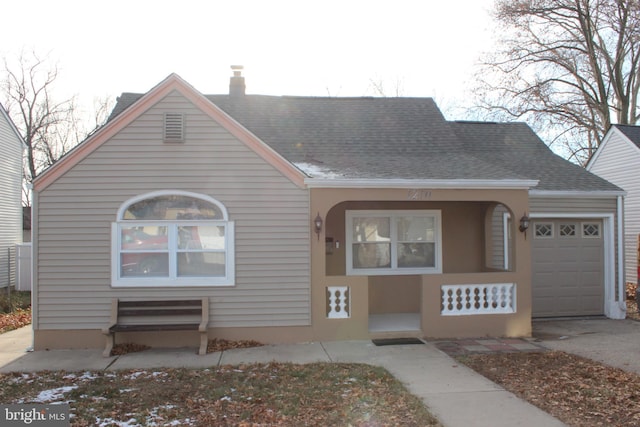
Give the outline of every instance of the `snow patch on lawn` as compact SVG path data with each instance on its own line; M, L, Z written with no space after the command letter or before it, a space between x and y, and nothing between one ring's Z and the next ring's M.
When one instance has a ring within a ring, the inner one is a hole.
M173 405L164 405L151 409L142 424L133 418L125 421L122 421L111 418L96 418L96 425L99 427L109 427L113 426L120 427L139 427L146 426L150 427L165 426L190 426L194 425L195 421L188 418L181 420L172 420L170 421L166 420L164 416L159 413L162 410L170 410L176 407ZM132 414L126 414L129 416Z
M35 402L44 403L49 403L53 402L58 401L64 398L64 394L69 392L78 388L78 386L67 386L59 388L41 391L38 396L34 400Z
M90 381L98 378L97 376L88 371L86 371L80 376L77 375L72 373L67 375L62 378L64 379L69 379L86 380Z
M153 372L149 373L145 370L141 370L143 371L136 371L128 375L124 376L125 379L131 380L135 380L141 377L152 377L154 378L165 377L169 375L165 372Z
M126 421L120 421L110 418L102 419L98 417L96 421L98 427L109 427L113 426L122 427L140 427L141 425L133 418Z

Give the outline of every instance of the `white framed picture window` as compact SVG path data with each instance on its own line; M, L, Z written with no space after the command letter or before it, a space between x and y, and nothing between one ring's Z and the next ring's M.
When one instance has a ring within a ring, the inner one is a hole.
M118 213L118 220L112 224L112 285L137 287L230 286L234 284L234 223L228 220L227 212L222 204L206 196L183 192L155 192L124 202Z
M347 275L431 274L442 273L441 212L437 210L355 210L346 212Z

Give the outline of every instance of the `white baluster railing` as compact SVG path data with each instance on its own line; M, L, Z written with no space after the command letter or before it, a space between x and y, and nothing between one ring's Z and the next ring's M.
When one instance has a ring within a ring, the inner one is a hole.
M505 313L516 313L516 285L513 283L502 283L498 284L477 284L455 285L441 285L441 315L453 316L458 315L490 314Z
M346 286L331 286L327 288L329 309L327 317L331 319L344 319L350 317L350 288Z

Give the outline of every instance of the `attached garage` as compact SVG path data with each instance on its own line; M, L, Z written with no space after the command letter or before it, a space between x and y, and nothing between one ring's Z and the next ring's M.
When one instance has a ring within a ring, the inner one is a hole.
M532 223L531 229L532 239L532 317L588 316L605 314L605 242L602 219L561 218L536 218Z

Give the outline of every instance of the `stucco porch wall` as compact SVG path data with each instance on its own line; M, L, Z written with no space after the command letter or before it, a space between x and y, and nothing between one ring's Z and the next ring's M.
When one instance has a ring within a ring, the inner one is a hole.
M519 274L511 273L484 273L482 274L450 274L423 276L422 301L422 331L425 337L434 338L497 337L526 337L531 336L531 296L530 281L519 282ZM498 283L514 283L516 287L516 312L508 314L480 314L447 316L441 315L441 285L463 285L494 284Z
M312 294L314 339L367 339L371 337L368 326L369 316L375 307L370 306L370 292L380 292L376 287L384 280L374 276L347 276L343 266L345 229L344 212L349 209L419 209L431 208L443 210L443 273L418 275L420 306L422 336L433 338L495 336L506 337L531 336L531 255L529 243L524 234L517 230L517 219L529 211L528 189L423 189L387 188L378 189L312 188L310 219L319 214L325 225L318 236L313 236L311 242ZM470 285L512 283L516 284L516 312L508 314L485 314L441 316L441 285ZM477 248L486 247L487 232L478 226L486 227L486 219L479 207L495 204L502 203L515 217L511 227L511 271L494 272L485 265L486 254ZM327 286L349 286L350 313L347 319L328 319L327 314ZM325 236L333 239L331 252L327 247ZM447 230L447 221L452 222L457 226ZM459 243L469 237L467 248ZM469 246L480 253L469 254ZM471 255L464 263L459 259ZM341 242L337 248L336 240Z
M518 275L513 273L484 273L482 274L449 274L421 276L419 310L421 318L421 331L419 335L423 337L434 338L497 337L523 337L531 335L531 324L530 289L528 283L522 284L517 281ZM369 333L369 317L370 313L369 296L371 290L369 277L363 276L326 277L327 286L344 286L350 289L350 308L349 319L329 319L326 315L326 286L318 286L314 287L314 309L317 319L314 323L314 340L325 340L369 339L375 334ZM516 312L509 314L482 314L447 316L441 314L441 285L490 284L497 283L516 283ZM396 333L386 333L385 336L407 336L406 330Z

